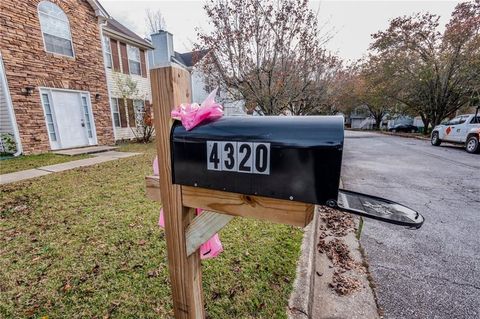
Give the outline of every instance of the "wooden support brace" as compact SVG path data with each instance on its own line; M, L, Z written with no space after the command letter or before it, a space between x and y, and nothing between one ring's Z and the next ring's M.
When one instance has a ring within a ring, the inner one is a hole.
M204 211L203 213L195 217L188 227L186 231L186 244L187 256L189 256L197 250L201 245L212 237L232 220L234 216L207 211Z
M314 205L287 200L275 199L258 196L252 196L188 186L182 186L182 202L184 206L195 208L200 208L222 214L254 218L279 223L303 227L309 224L313 217L314 209ZM154 176L146 176L147 195L151 200L159 201L159 184L158 177Z
M313 217L315 205L286 200L240 194L201 188L186 186L182 186L182 201L184 206L191 207L198 207L207 210L236 216L247 217L279 223L303 227L309 224Z
M150 200L155 201L161 204L160 185L159 176L147 176L145 177L146 189L146 195Z

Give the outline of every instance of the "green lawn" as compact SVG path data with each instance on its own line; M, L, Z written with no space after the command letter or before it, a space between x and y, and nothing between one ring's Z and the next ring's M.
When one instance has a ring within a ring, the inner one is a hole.
M51 153L46 153L44 154L23 156L7 158L0 160L0 175L39 167L67 162L75 160L87 158L92 156L86 155L68 156L55 154Z
M166 260L164 233L157 225L159 205L145 198L144 176L151 174L151 163L154 153L153 145L122 145L121 150L142 151L143 155L50 175L0 187L0 314L0 318L48 317L53 318L165 318L173 316ZM302 233L299 228L236 218L220 234L225 250L217 259L203 261L203 282L208 318L286 318L285 310L295 274L296 263L299 255Z

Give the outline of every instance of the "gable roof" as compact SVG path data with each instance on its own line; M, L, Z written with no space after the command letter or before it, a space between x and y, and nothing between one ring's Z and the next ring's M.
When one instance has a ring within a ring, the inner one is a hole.
M94 10L97 17L98 16L108 18L111 16L108 13L99 2L100 1L94 0L87 0L87 1Z
M103 27L104 31L112 35L120 38L127 41L135 44L146 49L154 49L151 43L141 37L134 32L129 29L113 18L109 18L105 20L107 21L106 26Z
M192 67L208 53L208 50L201 50L197 51L193 51L185 53L179 53L175 51L173 56L174 62L176 62L186 67Z

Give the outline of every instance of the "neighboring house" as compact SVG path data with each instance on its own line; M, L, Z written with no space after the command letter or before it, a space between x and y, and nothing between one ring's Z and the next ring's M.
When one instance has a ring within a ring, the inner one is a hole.
M194 65L207 54L207 51L195 51L184 53L179 53L174 50L173 41L173 36L169 31L159 30L158 32L151 35L151 42L155 50L149 52L148 57L150 68L155 68L160 67L171 66L171 65L183 68L189 71L191 75L192 102L200 102L204 100L209 93L204 92L202 88L203 83L201 82L200 75L194 68Z
M405 115L398 115L400 116L396 116L392 119L388 120L387 126L387 130L395 125L402 124L413 125L419 128L420 131L422 131L424 127L424 123L423 122L419 116L415 117L413 117Z
M145 109L150 107L151 101L151 87L150 83L148 61L146 57L147 51L154 48L151 44L115 20L111 18L109 18L103 28L103 46L105 57L105 61L107 80L110 96L111 109L116 140L131 139L140 134L141 123Z
M1 101L0 105L1 123L0 131L12 135L17 144L17 149L27 154L67 148L114 143L114 137L102 47L100 24L104 23L109 17L107 13L96 0L52 0L48 1L30 0L1 0L0 5L0 50L3 62L0 72Z
M159 32L151 35L151 40L154 50L149 52L148 59L149 57L150 68L161 67L173 65L184 68L190 72L191 78L192 102L202 103L209 94L205 89L205 78L200 69L196 67L197 63L201 63L201 59L208 53L209 50L195 51L184 53L179 53L174 50L173 41L173 35L167 31L159 30ZM233 103L223 103L225 115L241 115L245 114L243 110L243 102L235 102ZM219 101L225 100L224 92L218 92L219 97Z
M351 128L354 129L360 129L369 130L373 129L375 124L375 120L370 115L366 106L365 105L361 105L356 107L355 107L350 114L350 115L347 120L347 123L349 123Z

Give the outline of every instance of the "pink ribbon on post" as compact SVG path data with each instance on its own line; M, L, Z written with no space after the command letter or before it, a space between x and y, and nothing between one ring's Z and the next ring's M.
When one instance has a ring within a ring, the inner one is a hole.
M202 123L215 120L223 116L223 107L214 100L217 90L212 91L200 106L196 103L190 104L182 104L174 109L171 113L172 118L176 119L181 121L186 130L190 130ZM216 257L224 250L221 242L218 233L215 235L200 246L200 253L201 259L207 259ZM163 207L160 211L160 213L158 225L163 228L165 227ZM159 176L158 167L158 155L153 162L153 167L154 175ZM198 207L196 210L196 215L199 215L204 211Z

